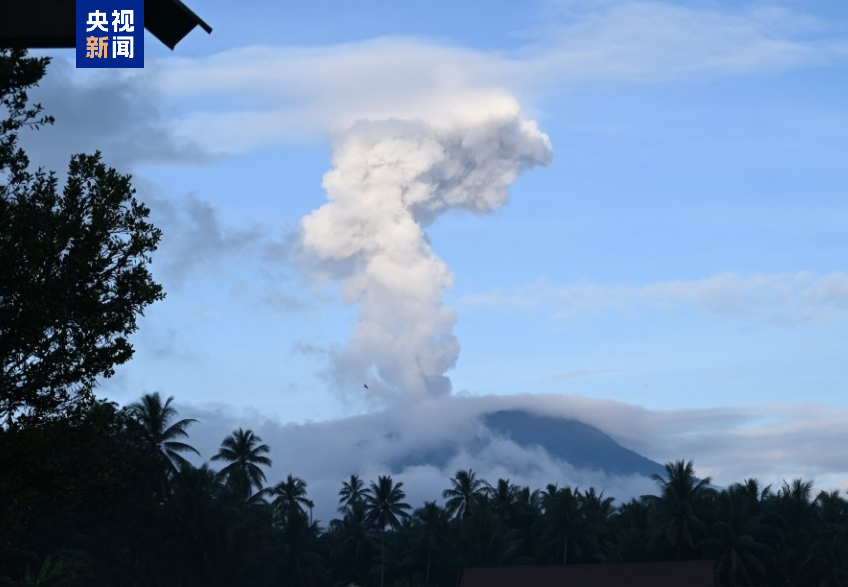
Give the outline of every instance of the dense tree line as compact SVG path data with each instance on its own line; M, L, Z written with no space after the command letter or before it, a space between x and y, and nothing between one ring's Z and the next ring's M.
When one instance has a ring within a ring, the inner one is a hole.
M0 585L172 586L176 587L253 586L455 586L469 566L536 564L553 565L701 559L714 559L719 586L835 586L848 584L848 501L836 492L814 493L812 483L797 479L776 488L764 487L752 478L722 489L712 486L709 478L698 478L691 462L668 463L664 475L655 476L657 492L619 503L595 489L552 484L542 488L523 487L501 478L491 483L468 469L446 480L442 499L412 506L405 501L404 485L387 475L368 481L354 475L339 482L338 516L325 524L313 518L307 482L293 474L275 485L268 485L264 471L271 465L271 450L253 431L238 429L225 438L210 463L194 466L183 455L196 452L187 441L191 419L178 420L171 399L150 394L124 409L102 401L50 422L0 431L0 467L9 473L0 479Z

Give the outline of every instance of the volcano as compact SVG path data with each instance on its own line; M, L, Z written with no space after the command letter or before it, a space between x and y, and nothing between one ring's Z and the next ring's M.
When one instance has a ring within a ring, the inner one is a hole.
M392 472L399 473L410 467L431 466L443 469L463 450L470 455L480 454L494 441L507 440L525 449L540 449L552 458L579 470L603 472L608 475L622 476L637 475L648 477L654 474L663 474L664 466L621 445L610 436L597 428L574 419L552 416L544 416L518 409L510 409L482 413L477 420L482 429L463 443L446 441L396 456L390 463ZM399 440L401 432L389 432L385 434L386 441Z

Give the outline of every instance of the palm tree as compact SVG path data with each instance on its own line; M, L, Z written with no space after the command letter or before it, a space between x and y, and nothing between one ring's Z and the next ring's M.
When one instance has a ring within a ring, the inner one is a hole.
M800 478L793 480L791 484L784 481L783 485L773 500L774 510L784 536L783 550L780 554L785 580L792 584L801 584L813 558L812 548L817 512L812 496L813 483L804 481Z
M614 549L610 527L610 523L614 510L614 498L604 496L604 492L597 493L593 486L579 495L578 499L584 524L586 529L587 540L586 544L591 550L589 554L593 562L607 560Z
M505 566L513 563L521 546L520 532L512 529L483 502L470 517L454 519L452 523L451 549L456 555L457 580L460 581L465 568L483 566Z
M187 426L198 421L194 419L183 419L171 424L170 422L179 413L170 405L175 397L171 396L163 403L158 392L142 395L140 401L129 405L127 409L140 425L146 442L167 460L172 474L190 463L179 453L192 452L199 456L199 452L194 447L175 439L188 437Z
M219 500L222 488L220 477L205 463L198 468L188 467L180 469L173 477L171 494L165 505L165 515L172 535L167 552L173 557L171 570L179 580L179 584L214 584L213 579L219 569L213 564L219 562L216 554L219 550L215 539L221 535L216 530L220 527L231 527L227 513Z
M813 557L811 564L816 582L820 585L830 585L843 587L848 584L848 500L840 496L838 491L827 492L822 490L814 501L817 508L817 512L815 528L815 538L811 547Z
M573 490L569 487L560 489L554 484L549 484L546 490L542 493L543 519L550 535L550 540L561 553L561 565L567 565L569 552L585 531L585 521L581 507L580 499L581 495L579 489Z
M318 547L320 531L318 524L311 521L304 515L293 515L287 519L287 523L277 531L277 535L281 549L283 573L288 580L287 584L293 584L299 587L316 584L315 575L327 566L325 561L319 553Z
M364 500L355 500L347 507L341 520L336 519L331 521L329 525L328 537L333 545L330 551L330 559L338 562L338 567L346 569L345 580L356 579L357 584L367 582L368 563L373 557L371 551L371 534Z
M266 479L265 475L260 466L270 466L273 462L263 454L270 453L270 446L261 443L261 438L254 434L252 430L245 430L239 428L223 440L217 454L212 457L211 461L222 460L230 463L218 472L226 480L227 484L233 492L248 499L251 495L253 488L261 490Z
M659 485L660 496L642 496L649 502L651 523L656 530L655 538L663 537L676 552L678 560L682 560L685 547L690 552L698 540L699 535L703 535L706 529L701 517L700 505L710 492L710 478L696 479L692 461L685 462L682 460L664 465L667 479L655 473L651 478Z
M480 503L485 495L487 486L491 487L485 481L476 477L472 469L466 470L459 470L454 478L451 478L452 487L443 491L442 497L446 499L446 508L450 514L460 518L467 518L471 516L475 505Z
M765 541L771 532L762 515L758 513L759 504L751 500L752 494L758 493L758 487L755 481L742 485L736 484L719 494L715 505L717 518L710 528L710 536L699 544L700 548L714 559L716 566L716 571L723 585L730 587L759 584L765 577L773 555L772 550Z
M432 501L425 504L414 512L417 534L417 545L425 550L426 554L424 584L429 587L430 583L430 575L433 553L437 551L444 540L448 530L448 516L445 510Z
M485 483L485 492L493 511L503 519L507 518L517 501L521 487L511 483L509 479L500 478L495 486Z
M344 481L339 492L340 497L339 502L339 511L344 512L350 509L357 502L361 502L364 498L365 487L363 482L358 475L353 474L348 481Z
M272 488L269 493L275 497L272 503L275 514L280 521L285 520L294 515L301 515L306 517L306 510L303 508L309 508L310 512L309 519L310 524L312 523L311 514L314 503L307 497L306 482L301 479L289 474L285 481L281 482Z
M520 556L525 560L531 563L537 561L540 549L539 544L542 534L538 531L541 521L541 491L537 489L531 490L528 486L518 487L514 502L510 509L508 519L511 528L515 529L522 543Z
M642 498L633 498L629 501L622 503L617 509L611 520L614 530L615 539L614 552L614 561L619 562L642 562L648 560L649 550L650 524L649 516L650 508L646 499Z
M381 530L381 560L380 587L384 586L385 550L386 528L398 529L401 525L401 519L407 517L411 506L402 501L405 497L405 493L402 489L403 483L395 484L390 476L379 476L377 482L372 482L369 488L364 493L365 502L367 510L367 519Z

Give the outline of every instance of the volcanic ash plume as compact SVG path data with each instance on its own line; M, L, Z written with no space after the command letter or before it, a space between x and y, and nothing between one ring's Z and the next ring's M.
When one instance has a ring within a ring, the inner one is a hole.
M453 277L444 262L434 254L422 229L441 213L457 207L487 214L508 201L508 187L522 170L549 163L552 155L550 141L533 123L520 118L517 104L511 100L483 112L484 103L471 114L433 122L401 120L359 121L337 140L333 154L333 169L325 175L323 183L329 201L302 220L302 246L340 281L344 299L360 304L360 313L347 345L333 350L331 376L342 389L362 389L378 400L412 400L449 394L452 385L445 373L455 365L460 346L452 331L457 316L442 301L442 293L453 285Z

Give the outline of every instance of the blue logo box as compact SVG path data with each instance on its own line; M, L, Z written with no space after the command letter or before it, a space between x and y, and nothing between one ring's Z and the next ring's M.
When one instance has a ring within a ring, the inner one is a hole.
M76 68L142 68L144 53L144 31L143 20L144 0L76 0Z

